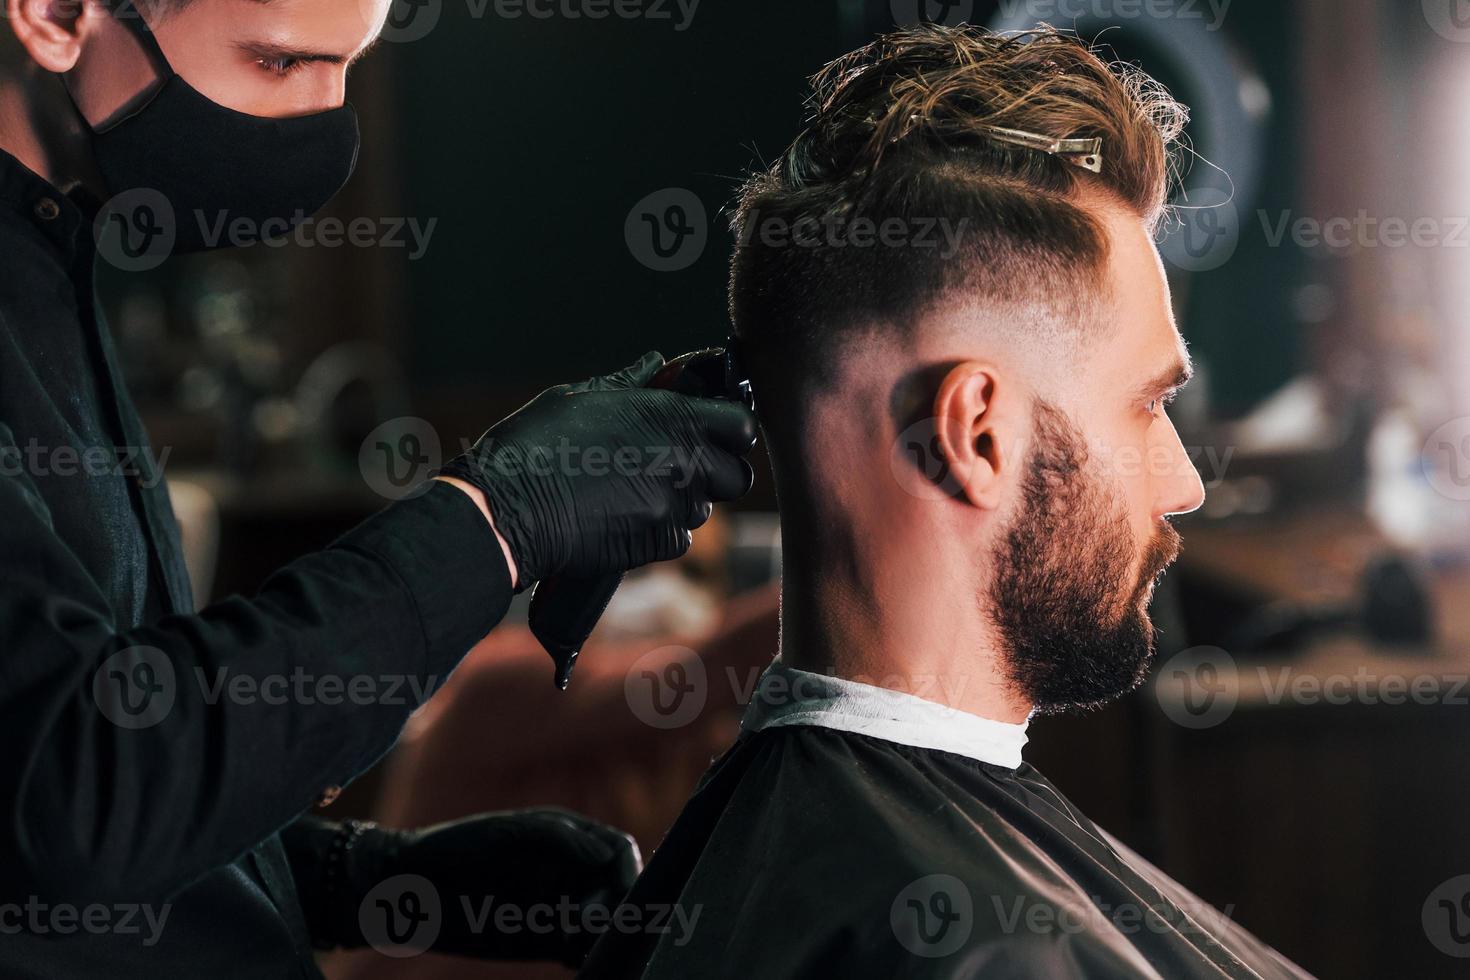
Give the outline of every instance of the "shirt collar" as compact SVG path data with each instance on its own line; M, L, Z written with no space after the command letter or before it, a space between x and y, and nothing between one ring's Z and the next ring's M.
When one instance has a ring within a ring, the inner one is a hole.
M71 194L64 193L44 178L32 171L10 154L0 148L0 209L13 212L30 224L69 259L75 255L79 234L97 212L96 202L89 195L79 189Z
M1027 724L1011 724L991 720L912 695L851 680L786 667L778 658L764 673L742 720L742 730L751 733L774 727L807 725L866 735L909 746L948 752L1012 770L1022 765L1021 751L1027 741Z

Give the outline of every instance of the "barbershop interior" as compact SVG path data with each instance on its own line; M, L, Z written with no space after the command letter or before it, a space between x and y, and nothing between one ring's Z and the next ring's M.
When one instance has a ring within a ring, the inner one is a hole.
M400 465L435 467L546 387L637 359L721 346L728 332L729 213L741 179L778 156L802 126L807 78L836 56L922 16L1016 31L1044 22L1079 33L1149 72L1190 108L1187 156L1158 245L1196 374L1169 411L1208 494L1202 508L1175 521L1184 549L1152 598L1158 648L1146 683L1101 710L1032 720L1025 757L1118 839L1312 974L1340 978L1466 976L1470 939L1470 225L1470 18L1451 0L1170 0L1153 3L878 0L721 0L654 6L637 17L574 17L436 0L395 21L348 81L363 133L357 174L308 234L175 259L148 271L103 268L100 287L129 384L166 470L198 604L259 589L270 572L332 540L414 487ZM553 663L526 625L528 594L413 717L398 744L321 813L412 828L488 811L557 804L628 830L650 856L706 770L734 738L756 679L777 650L782 545L770 472L757 446L754 490L700 527L686 557L630 573L598 624L567 691L553 685ZM332 980L570 976L560 966L481 964L431 953L398 960L369 949L320 956ZM695 710L656 686L675 677Z

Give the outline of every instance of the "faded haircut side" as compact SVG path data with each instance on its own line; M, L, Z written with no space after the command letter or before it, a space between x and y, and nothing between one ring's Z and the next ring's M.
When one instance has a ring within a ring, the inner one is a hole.
M1129 210L1153 228L1161 221L1187 111L1151 78L1132 66L1106 63L1093 46L1051 28L1019 35L927 25L890 34L829 64L813 78L806 128L772 167L748 179L731 221L737 241L730 274L730 314L750 367L764 426L798 416L807 394L831 381L831 366L863 331L882 330L900 340L926 312L960 292L999 306L1049 307L1053 319L1082 328L1105 290L1106 238L1088 200ZM1059 138L1102 138L1102 173L1092 173L1065 158L995 140L989 125Z

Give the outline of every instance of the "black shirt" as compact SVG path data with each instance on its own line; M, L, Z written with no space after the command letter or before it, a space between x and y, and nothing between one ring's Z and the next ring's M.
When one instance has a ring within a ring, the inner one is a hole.
M387 509L325 550L301 559L274 575L254 598L231 597L195 615L167 491L118 371L110 337L94 301L91 212L0 151L0 739L7 748L0 769L0 977L316 977L310 947L334 942L309 924L331 920L323 910L302 908L292 873L316 875L319 848L288 856L280 835L330 786L349 782L388 750L416 703L387 691L440 682L504 614L512 593L494 533L468 497L445 484ZM221 697L219 677L246 677L258 692L302 674L310 678L368 679L383 698Z

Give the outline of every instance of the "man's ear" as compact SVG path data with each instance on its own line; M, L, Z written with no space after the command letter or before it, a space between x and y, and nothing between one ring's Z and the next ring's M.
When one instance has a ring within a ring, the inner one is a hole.
M1006 382L995 366L987 362L967 361L952 368L941 382L934 401L935 430L939 449L945 457L953 483L975 507L993 510L1001 505L1008 468L1015 465L1012 459L1016 436L1011 422L1017 397L1013 382Z
M17 38L37 65L50 73L64 73L74 68L81 53L84 24L99 13L92 0L6 0L6 15Z

